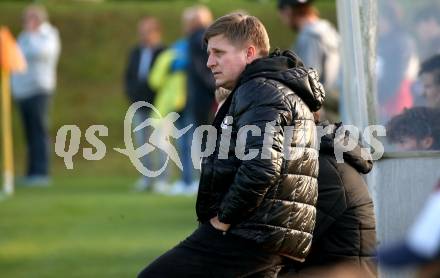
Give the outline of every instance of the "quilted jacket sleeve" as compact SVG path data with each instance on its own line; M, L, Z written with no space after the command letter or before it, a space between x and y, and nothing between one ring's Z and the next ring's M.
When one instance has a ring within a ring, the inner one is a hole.
M246 153L251 149L258 150L258 155L250 160L242 160L234 179L223 199L221 203L218 215L220 221L224 223L233 224L239 223L244 219L255 209L260 205L267 191L278 182L281 173L282 163L283 144L284 140L282 128L291 120L290 110L287 106L286 101L274 84L265 83L265 79L256 79L243 84L235 93L231 108L235 124L239 134L242 127L253 125L257 127L261 130L261 134L248 134L244 145ZM267 124L282 127L273 131L273 144L264 144L264 133ZM262 158L262 152L271 155Z

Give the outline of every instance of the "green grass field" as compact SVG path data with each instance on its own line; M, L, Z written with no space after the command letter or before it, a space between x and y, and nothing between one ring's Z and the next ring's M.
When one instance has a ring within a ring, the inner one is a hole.
M139 270L158 255L175 245L192 231L197 226L194 210L195 198L185 197L169 197L151 194L129 192L134 179L126 178L69 178L55 178L53 186L46 188L18 188L15 197L0 201L0 277L128 277L134 277Z

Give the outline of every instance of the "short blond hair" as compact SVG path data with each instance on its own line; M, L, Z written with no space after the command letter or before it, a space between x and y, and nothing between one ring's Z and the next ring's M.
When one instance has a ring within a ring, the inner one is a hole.
M218 18L213 24L209 26L204 35L204 40L207 44L209 39L218 35L223 35L233 44L241 45L248 43L255 45L258 51L260 56L268 56L270 48L269 38L266 29L260 20L256 17L244 14L245 13L231 13Z

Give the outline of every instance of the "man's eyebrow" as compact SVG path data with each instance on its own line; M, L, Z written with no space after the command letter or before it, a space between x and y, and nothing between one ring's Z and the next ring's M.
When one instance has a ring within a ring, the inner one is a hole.
M207 49L207 51L208 55L209 55L211 51L216 52L220 52L220 53L225 51L215 48L211 48L211 50Z

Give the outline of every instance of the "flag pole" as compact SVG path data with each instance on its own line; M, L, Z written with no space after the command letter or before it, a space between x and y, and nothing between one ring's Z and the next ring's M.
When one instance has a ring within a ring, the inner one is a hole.
M3 192L5 196L11 196L14 192L14 175L13 152L13 144L11 118L11 103L10 80L10 75L11 71L16 71L22 69L24 64L22 60L21 54L17 48L14 40L8 29L6 27L0 26L0 46L1 90L1 120L3 156Z
M9 84L10 76L8 69L1 69L1 80L2 88L1 92L2 96L2 125L3 143L4 165L3 186L3 190L5 195L9 196L13 194L14 190L14 182L13 155L13 143L12 138L11 115L11 99L10 88Z
M13 73L22 72L26 71L26 62L23 55L18 46L14 38L7 27L0 26L0 46L1 90L1 95L2 109L1 113L2 125L3 159L4 172L3 179L3 191L5 196L13 195L14 191L14 174L13 151L12 119L11 112L10 74Z

